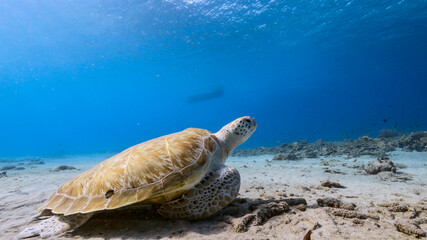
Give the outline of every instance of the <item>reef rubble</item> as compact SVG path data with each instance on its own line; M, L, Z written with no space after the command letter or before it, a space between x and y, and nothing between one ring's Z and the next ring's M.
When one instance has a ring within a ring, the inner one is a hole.
M363 155L368 155L378 157L383 157L387 156L387 153L394 151L398 148L410 152L414 151L421 152L427 152L427 131L421 131L403 135L396 136L387 134L383 134L376 138L372 138L367 136L363 136L355 140L351 140L332 142L326 142L322 140L319 140L313 143L309 143L305 140L289 143L282 144L278 146L270 147L261 147L250 149L235 149L233 156L245 157L249 156L266 155L275 155L273 160L296 160L304 158L315 158L319 156L323 157L347 155L349 157L359 157Z

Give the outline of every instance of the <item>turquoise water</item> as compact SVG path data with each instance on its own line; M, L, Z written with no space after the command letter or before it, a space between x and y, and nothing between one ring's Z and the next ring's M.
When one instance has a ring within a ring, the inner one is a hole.
M376 136L382 128L395 129L400 132L427 130L427 1L248 1L177 0L139 1L37 1L33 0L17 1L6 0L0 2L0 157L39 156L57 156L87 153L113 153L143 141L190 127L198 127L216 131L239 116L250 115L258 120L257 132L241 147L271 146L303 139L341 140L365 135Z

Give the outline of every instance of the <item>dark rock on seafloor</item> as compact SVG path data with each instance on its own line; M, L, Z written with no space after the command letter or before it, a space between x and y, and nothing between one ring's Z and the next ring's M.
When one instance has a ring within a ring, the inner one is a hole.
M29 165L41 165L46 163L40 159L34 158L36 159L30 159L28 163L26 164Z
M346 188L346 187L337 182L335 182L328 180L324 180L322 181L321 182L321 186L331 188Z
M9 170L23 170L26 168L22 167L18 167L14 165L8 165L6 166L2 166L4 167L0 168L0 171Z
M376 160L372 161L365 167L365 171L369 174L377 174L380 172L391 172L396 173L396 168L393 162L387 157L380 157Z
M52 171L59 171L68 170L72 170L76 169L75 167L71 166L63 165L61 165L57 167Z
M15 170L17 167L14 165L6 165L8 166L4 166L0 168L0 171L9 170Z
M273 158L273 160L298 160L301 158L296 155L292 153L284 154L285 153L280 153L276 155Z
M7 173L8 172L4 171L0 173L0 178L5 177L7 177Z

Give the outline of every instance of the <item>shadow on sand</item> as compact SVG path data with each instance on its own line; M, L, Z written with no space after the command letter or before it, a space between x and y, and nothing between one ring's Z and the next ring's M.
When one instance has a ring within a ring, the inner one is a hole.
M225 208L207 219L191 221L175 219L166 219L160 216L156 211L156 207L149 208L133 207L110 211L101 212L97 214L85 224L68 235L76 237L78 236L83 238L100 237L105 239L122 238L135 238L139 239L145 238L184 237L191 232L203 235L210 235L232 230L232 225L229 219L237 219L251 215L256 215L256 212L263 208L272 204L284 203L289 206L301 204L306 204L305 200L296 198L292 199L268 200L241 198L237 198Z

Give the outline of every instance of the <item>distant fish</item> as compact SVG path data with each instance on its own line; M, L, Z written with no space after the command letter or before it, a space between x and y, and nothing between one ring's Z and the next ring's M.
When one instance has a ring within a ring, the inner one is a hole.
M220 87L218 88L206 93L203 93L195 95L192 96L187 99L187 103L191 104L201 102L210 100L222 97L224 93L224 91L223 87Z
M388 117L383 119L382 121L385 123L389 121L388 120L392 117L389 116Z

